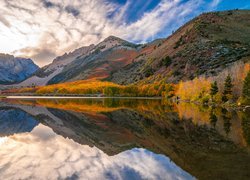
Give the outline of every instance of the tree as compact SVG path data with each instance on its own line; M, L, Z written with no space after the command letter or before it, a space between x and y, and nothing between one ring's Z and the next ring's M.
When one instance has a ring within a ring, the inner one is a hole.
M230 98L230 97L232 94L232 86L233 88L232 80L230 75L229 74L226 78L224 85L224 89L222 99L223 102L227 102Z
M218 92L218 88L216 80L215 82L211 83L210 94L212 97L213 99L213 96L217 94Z
M248 103L250 103L250 71L249 71L244 81L242 93L242 96L245 102L246 101Z

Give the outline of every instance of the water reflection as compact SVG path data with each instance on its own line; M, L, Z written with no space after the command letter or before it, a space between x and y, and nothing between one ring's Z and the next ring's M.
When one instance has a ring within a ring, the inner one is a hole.
M209 116L210 122L210 123L215 129L216 124L218 120L217 116L215 115L214 108L212 108L209 115L210 117Z
M38 121L35 120L34 117L33 117L27 113L26 113L19 109L7 108L2 107L0 110L0 137L3 136L7 136L12 135L16 133L29 132L36 126L38 125Z
M58 135L52 131L49 127L39 124L29 133L16 134L7 138L1 145L0 156L1 178L6 179L73 179L83 178L86 179L153 179L192 179L192 176L182 170L172 162L165 156L155 154L145 149L140 149L136 148L128 150L113 156L109 156L97 148L79 144L67 138Z
M248 113L238 112L217 108L202 107L183 103L177 104L170 104L164 100L150 100L112 99L54 100L40 99L36 100L5 100L0 103L1 118L14 119L28 129L20 131L2 131L2 125L7 126L0 120L0 131L8 137L2 138L0 154L2 158L0 162L0 173L8 176L15 171L28 168L29 172L22 173L26 177L34 178L36 170L38 175L48 174L50 179L70 177L76 179L84 175L91 178L124 179L189 179L193 176L201 179L248 179L250 166L249 144L250 130ZM12 110L25 115L8 118L9 114L3 115L6 109ZM8 120L10 128L18 126ZM20 119L27 119L26 125ZM16 167L19 162L23 166Z

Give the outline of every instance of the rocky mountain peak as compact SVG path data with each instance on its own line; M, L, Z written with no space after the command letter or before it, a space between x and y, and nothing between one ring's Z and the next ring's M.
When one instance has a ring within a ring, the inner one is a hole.
M22 81L31 75L39 69L39 67L30 59L23 58L17 57L12 56L14 55L4 54L0 54L0 70L1 68L0 75L0 84L10 84Z

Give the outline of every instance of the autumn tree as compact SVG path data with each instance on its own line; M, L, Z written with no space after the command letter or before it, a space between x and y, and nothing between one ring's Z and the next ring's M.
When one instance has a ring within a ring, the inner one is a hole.
M232 90L233 86L231 77L232 76L228 75L225 80L224 87L223 95L222 96L222 100L223 102L227 102L230 98L231 95L232 97Z
M242 93L242 96L245 102L246 101L248 103L250 103L250 71L249 71L244 81Z

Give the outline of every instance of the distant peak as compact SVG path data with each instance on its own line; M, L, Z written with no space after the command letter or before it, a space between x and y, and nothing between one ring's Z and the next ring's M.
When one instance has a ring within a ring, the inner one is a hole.
M16 60L17 62L17 60L21 61L19 60L24 61L32 61L33 63L33 60L29 58L23 57L17 57L13 55L9 54L0 53L0 60Z
M0 58L14 58L14 56L9 54L0 53Z
M120 41L126 41L122 39L112 35L110 36L109 36L103 40L106 41L115 41L113 40Z

